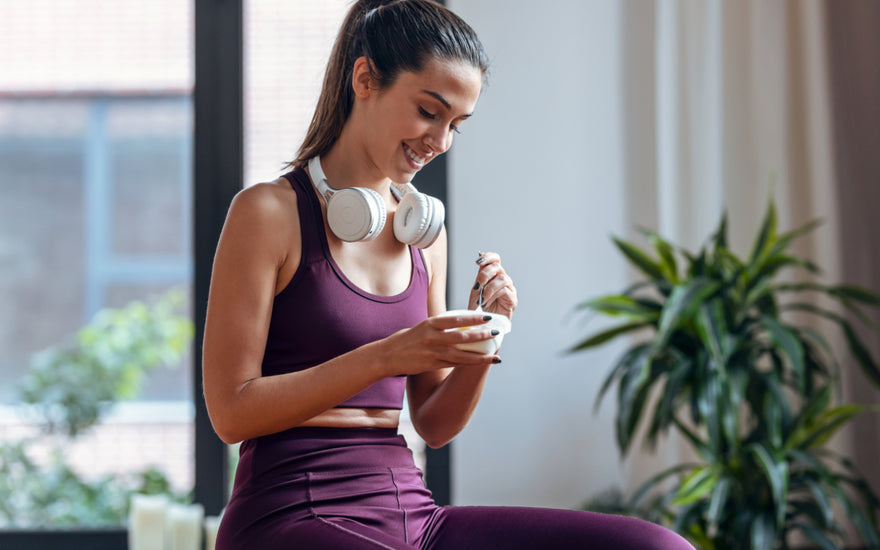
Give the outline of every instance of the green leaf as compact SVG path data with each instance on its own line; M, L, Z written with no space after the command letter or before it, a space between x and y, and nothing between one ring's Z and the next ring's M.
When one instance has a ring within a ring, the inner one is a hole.
M774 255L786 250L795 239L796 239L811 231L823 223L822 219L814 219L798 228L782 234L778 236L776 244L770 253Z
M725 211L715 232L711 237L711 240L715 249L726 248L728 247L727 235L728 229L727 230L728 224L727 212Z
M578 305L576 309L588 309L605 315L614 316L623 316L632 318L636 318L640 321L648 321L657 319L661 308L656 305L649 302L624 295L611 295L585 301Z
M618 408L616 420L616 433L619 447L623 456L627 453L634 436L639 418L646 399L651 365L648 357L644 356L642 360L632 364L622 375L618 389Z
M727 505L728 497L730 492L731 482L730 478L723 477L716 483L709 501L709 505L707 513L707 520L709 523L709 528L710 532L714 532L722 522L724 513Z
M695 327L699 336L705 347L709 350L714 361L720 366L724 365L727 358L723 348L723 339L729 332L725 324L721 303L714 300L709 302L704 302L699 308L697 316L695 320Z
M636 491L631 500L631 505L635 507L641 506L645 499L650 495L655 492L658 486L665 482L669 477L682 474L695 468L695 464L682 464L668 468L653 476L643 483Z
M868 350L862 343L856 332L850 323L843 321L841 323L847 342L863 373L878 387L880 387L880 369Z
M675 247L669 242L653 231L642 229L641 231L650 241L657 252L660 259L659 266L664 275L664 278L674 284L678 284L678 268L675 256Z
M750 543L749 550L772 550L775 548L777 539L777 528L771 515L759 513L753 520L751 524L750 535Z
M750 450L760 465L770 486L775 508L776 527L781 529L784 524L787 501L789 477L788 462L784 459L776 460L771 454L761 443L751 446Z
M655 349L665 346L673 330L685 319L690 318L703 302L719 289L719 283L703 278L696 278L674 288L665 306L660 318L658 333L655 339Z
M772 392L767 392L765 395L763 408L764 412L764 428L771 444L774 449L780 449L783 445L783 414L780 403Z
M766 256L776 243L777 217L775 205L771 199L760 229L753 246L749 262L750 265L757 265Z
M622 239L617 238L613 238L614 242L628 260L651 279L667 280L659 264L653 260L643 251L634 245Z
M848 496L842 489L838 489L838 500L843 503L847 515L860 534L867 548L880 548L880 534L877 529L876 523L871 521L864 513Z
M675 425L690 442L703 459L708 462L717 457L716 456L708 445L702 440L691 430L684 425L677 417L673 416L672 420Z
M813 274L819 273L819 269L816 265L809 261L801 258L785 255L774 255L766 259L761 265L760 269L752 276L754 280L761 280L770 279L777 275L780 270L787 267L799 267Z
M634 322L621 325L605 330L585 339L568 350L568 354L581 351L601 345L623 334L650 326L653 323L647 322Z
M826 443L838 430L858 415L865 411L866 406L857 404L851 404L838 407L825 412L815 420L815 422L808 426L803 440L798 446L805 449L808 448L820 447Z
M823 526L829 527L833 524L834 518L833 506L832 505L831 500L820 483L813 479L807 479L805 482L816 503L822 514Z
M819 545L820 548L824 550L840 550L840 547L836 544L821 530L813 526L806 524L796 524L795 527L803 533L806 538Z
M833 386L825 386L816 394L809 401L798 416L793 431L789 434L785 445L786 449L792 449L800 447L809 437L811 432L811 427L815 425L817 419L827 408L831 401Z
M787 357L802 391L804 391L806 380L804 375L805 369L803 346L798 337L796 332L784 326L775 319L768 316L762 316L761 321L763 325L767 330L772 342L782 350Z
M682 485L675 494L672 504L676 506L684 506L695 502L705 497L715 486L719 478L717 470L714 466L705 466L696 469L685 479Z
M865 288L858 286L845 284L841 284L830 288L829 290L832 294L843 297L870 305L880 307L880 294L871 291Z

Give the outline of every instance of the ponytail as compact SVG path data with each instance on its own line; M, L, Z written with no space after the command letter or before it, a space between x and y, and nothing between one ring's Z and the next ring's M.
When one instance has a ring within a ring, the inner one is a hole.
M387 89L402 71L419 72L427 61L433 58L465 61L485 74L488 69L488 59L473 29L448 9L431 0L358 0L349 11L336 38L326 70L317 106L303 142L295 159L288 164L293 168L304 167L310 159L327 153L339 137L353 107L354 95L351 79L355 61L362 56L369 58L371 75L380 89Z

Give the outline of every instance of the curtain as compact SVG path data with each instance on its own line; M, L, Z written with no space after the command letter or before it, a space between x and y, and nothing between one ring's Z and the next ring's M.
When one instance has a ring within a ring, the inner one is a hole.
M824 11L828 38L829 68L835 154L835 169L841 280L880 291L880 249L878 213L880 209L880 0L842 1L825 0ZM847 434L852 457L876 490L880 489L880 426L875 413L857 419ZM862 382L862 377L850 376L845 379L845 396L848 400L864 403L880 403L880 392ZM874 358L880 357L880 338L876 332L860 331ZM880 312L875 311L871 318L880 326Z
M780 230L792 229L819 217L825 224L796 243L794 250L823 268L822 283L852 282L877 289L880 278L876 241L866 224L877 225L878 169L876 112L880 88L876 77L880 49L877 2L848 3L842 11L837 3L747 0L730 2L704 0L646 3L628 0L623 9L626 174L628 227L649 227L688 249L697 249L714 230L723 212L727 213L732 248L740 255L746 255L771 197L777 206ZM630 491L653 473L687 458L687 445L674 439L664 442L654 455L633 454L626 465ZM866 419L835 440L834 445L853 456L867 474L880 459L877 427ZM847 376L848 399L878 403L877 393L867 392L860 376ZM857 101L873 110L875 125L864 129ZM848 139L856 140L864 160L856 162ZM857 40L848 25L857 18L861 24ZM873 209L861 199L872 196Z

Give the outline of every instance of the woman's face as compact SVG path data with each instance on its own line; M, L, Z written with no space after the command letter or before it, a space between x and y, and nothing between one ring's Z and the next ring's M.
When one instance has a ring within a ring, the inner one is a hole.
M451 147L454 134L458 132L463 122L471 116L481 91L482 77L480 70L465 62L433 59L418 73L403 71L391 86L362 98L364 141L370 160L381 175L399 183L408 182L426 164Z

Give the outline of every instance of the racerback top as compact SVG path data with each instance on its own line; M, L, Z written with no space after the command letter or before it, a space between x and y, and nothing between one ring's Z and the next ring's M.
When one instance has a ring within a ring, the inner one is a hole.
M409 285L402 293L392 296L374 295L360 288L348 279L333 259L328 246L320 201L307 174L300 168L284 176L296 192L301 230L302 252L299 266L291 281L274 299L261 374L268 376L305 370L366 344L386 337L402 329L411 327L427 317L428 277L420 250L410 246L411 276ZM336 407L401 409L405 388L405 376L385 378Z

